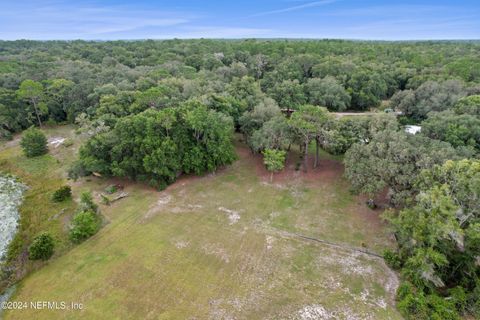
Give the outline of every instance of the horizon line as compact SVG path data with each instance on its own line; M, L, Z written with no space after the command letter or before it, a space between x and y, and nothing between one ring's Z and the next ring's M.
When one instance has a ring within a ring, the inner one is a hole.
M9 39L0 39L1 42L29 41L36 42L46 42L50 41L65 42L79 41L90 42L103 42L126 41L160 41L179 40L183 41L192 40L247 40L302 40L317 41L321 40L340 41L362 41L385 42L404 42L413 41L417 42L426 41L480 41L480 38L422 38L400 39L384 39L362 38L349 38L321 37L317 38L313 37L243 37L233 38L225 37L227 38L217 37L200 37L184 38L170 37L168 38L130 38L108 39L84 39L80 38L62 39L57 39L53 38L49 39L31 39L27 38Z

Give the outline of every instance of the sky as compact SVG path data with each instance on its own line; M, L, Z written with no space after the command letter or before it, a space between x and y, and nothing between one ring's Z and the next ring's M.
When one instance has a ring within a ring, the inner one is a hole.
M447 1L442 0L396 1L361 0L321 0L317 1L291 0L244 0L240 1L218 0L211 1L193 0L182 1L128 0L0 0L0 40L26 39L43 40L66 40L75 39L98 40L138 39L205 38L319 38L389 40L463 39L480 39L480 0L469 0Z

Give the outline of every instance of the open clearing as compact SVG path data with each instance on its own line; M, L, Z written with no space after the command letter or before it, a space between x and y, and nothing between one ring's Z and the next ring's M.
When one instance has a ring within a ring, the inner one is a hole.
M75 194L84 189L92 189L97 197L112 182L124 184L129 196L101 209L108 223L97 235L63 255L53 259L45 266L22 281L11 301L59 301L83 303L83 310L13 310L5 313L5 319L306 319L401 319L393 304L397 282L395 274L387 268L382 259L359 252L363 249L379 252L392 244L378 217L380 211L370 211L364 204L364 199L349 194L348 185L342 177L342 164L323 155L319 168L306 174L294 170L292 164L270 184L268 174L262 167L261 158L252 156L246 148L238 144L239 160L227 168L203 177L183 177L164 191L158 192L143 185L116 179L84 179L73 184ZM342 248L302 238L298 234L346 245ZM19 156L14 145L3 150ZM54 157L63 156L52 151Z

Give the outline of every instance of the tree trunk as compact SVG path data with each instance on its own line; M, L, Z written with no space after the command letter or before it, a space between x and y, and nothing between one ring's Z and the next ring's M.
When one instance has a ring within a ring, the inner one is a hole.
M307 138L305 143L304 158L304 171L307 172L308 168L308 149L309 141Z
M37 108L37 104L36 104L35 100L32 100L32 104L33 104L36 116L39 123L39 127L41 128L42 127L42 123L40 117L39 112Z
M318 164L319 156L319 143L318 136L315 140L316 144L316 153L315 157L314 168L316 168Z
M272 170L270 177L270 183L274 182L273 181L273 172Z

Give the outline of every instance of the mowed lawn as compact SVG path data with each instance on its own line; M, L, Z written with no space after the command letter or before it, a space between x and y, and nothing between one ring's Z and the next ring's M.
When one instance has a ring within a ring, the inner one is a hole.
M381 259L358 252L300 238L298 234L379 252L392 243L378 218L379 212L366 209L362 199L351 195L347 184L342 177L341 165L333 160L324 160L313 173L305 174L289 168L288 173L277 176L271 184L269 176L261 167L261 160L240 145L238 149L239 159L233 165L203 177L184 177L161 193L140 184L122 181L129 196L101 209L107 223L97 235L61 256L56 257L22 281L11 301L52 301L83 304L83 310L11 310L4 313L5 319L401 319L393 306L397 279ZM112 180L94 178L74 183L74 193L87 189L93 190L96 198Z

